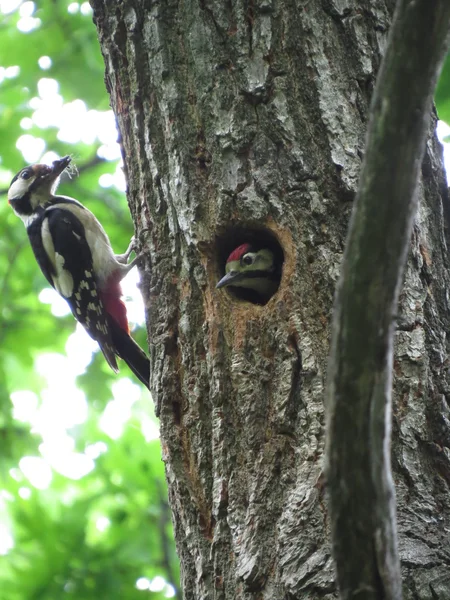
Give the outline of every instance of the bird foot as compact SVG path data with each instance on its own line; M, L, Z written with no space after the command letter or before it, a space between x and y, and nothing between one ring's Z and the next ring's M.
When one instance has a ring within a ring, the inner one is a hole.
M131 254L134 252L137 254L136 249L136 240L134 236L131 239L130 243L125 253L121 254L115 255L116 260L121 264L126 265L128 264L128 260ZM136 258L132 261L134 265L138 256L136 256Z
M123 277L137 264L143 259L146 253L145 250L138 252L137 245L138 247L138 243L134 236L133 236L127 249L125 253L120 255L115 255L116 260L121 266L120 270ZM135 257L132 261L128 262L130 256L133 252L137 255Z

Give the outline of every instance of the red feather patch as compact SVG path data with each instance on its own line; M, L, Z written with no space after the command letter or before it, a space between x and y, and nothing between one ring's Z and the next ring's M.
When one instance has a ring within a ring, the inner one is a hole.
M251 250L251 245L248 243L244 243L235 249L229 256L227 260L227 263L234 261L239 261L242 256Z
M129 334L130 332L127 316L127 312L125 304L121 299L122 293L120 283L115 276L114 273L108 280L104 290L100 291L100 297L107 313L114 318L121 328Z

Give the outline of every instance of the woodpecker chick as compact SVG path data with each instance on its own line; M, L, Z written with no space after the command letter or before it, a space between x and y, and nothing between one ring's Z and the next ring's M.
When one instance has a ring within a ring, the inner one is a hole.
M8 193L8 201L15 213L24 222L34 255L46 279L68 303L75 319L81 323L91 337L98 342L107 362L114 372L118 372L116 356L122 358L142 383L149 388L150 366L148 357L130 335L126 308L121 298L122 294L120 282L136 263L139 257L128 263L128 259L134 248L132 243L123 255L115 255L108 236L95 216L78 201L70 197L55 195L61 173L70 165L71 158L67 156L53 162L52 166L37 164L24 168L13 178Z
M266 248L261 249L257 251L248 243L244 243L235 249L228 257L225 268L226 273L224 277L217 283L216 288L229 287L244 288L242 289L253 292L258 300L264 303L274 294L278 287L279 283L279 278L274 255L272 251Z

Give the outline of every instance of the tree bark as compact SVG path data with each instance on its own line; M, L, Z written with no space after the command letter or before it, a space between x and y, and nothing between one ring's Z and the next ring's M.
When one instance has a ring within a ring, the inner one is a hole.
M152 370L151 389L161 417L161 438L185 599L291 599L314 600L336 598L322 472L324 440L324 384L329 346L331 308L352 204L357 187L371 95L393 8L393 0L253 1L194 0L164 2L93 0L94 16L106 65L106 79L121 136L130 205L139 239L148 255L142 273ZM419 212L415 221L398 322L395 376L393 464L398 503L399 532L405 599L450 599L449 554L445 545L450 515L450 448L446 332L450 326L448 292L449 276L444 223L447 199L439 146L430 136L422 169ZM242 301L214 285L223 274L226 254L249 238L280 245L284 258L280 288L265 306Z
M408 0L398 0L397 6L371 104L371 113L360 181L348 235L334 309L328 383L326 393L327 427L326 475L333 549L341 600L360 598L367 600L400 600L402 596L397 540L395 496L390 463L392 365L395 316L417 202L416 189L428 131L434 90L446 51L450 28L450 3L444 0Z

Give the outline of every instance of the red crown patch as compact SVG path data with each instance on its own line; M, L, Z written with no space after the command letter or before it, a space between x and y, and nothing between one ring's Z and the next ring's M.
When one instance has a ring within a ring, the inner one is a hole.
M235 249L229 256L227 260L227 263L234 261L239 261L242 256L251 250L251 245L248 243L244 243Z

